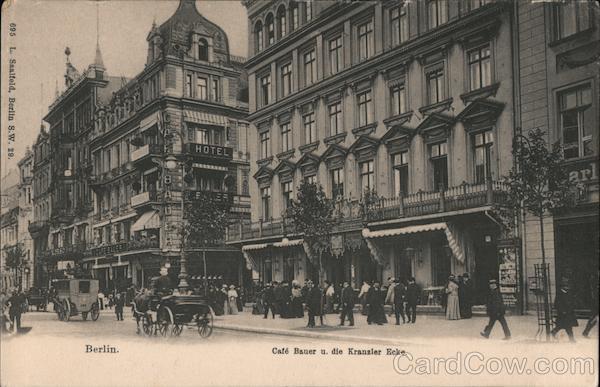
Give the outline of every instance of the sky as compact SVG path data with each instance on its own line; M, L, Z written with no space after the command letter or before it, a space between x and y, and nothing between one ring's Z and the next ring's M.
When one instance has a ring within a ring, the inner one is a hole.
M147 46L146 38L154 19L159 26L174 13L178 6L179 0L99 0L9 0L2 3L2 56L1 109L0 173L3 177L9 169L17 167L17 163L24 155L27 147L32 145L40 129L41 119L54 99L57 83L59 92L64 91L65 47L69 46L71 63L81 72L94 60L97 35L96 31L98 11L99 41L108 75L133 77L142 71L146 60ZM201 14L224 29L228 36L231 55L247 56L247 12L241 1L213 0L196 0L196 6ZM15 144L13 157L8 152L9 97L14 97L14 118L9 124L14 126ZM10 75L14 76L14 90L9 91ZM15 60L11 73L9 66L10 59Z

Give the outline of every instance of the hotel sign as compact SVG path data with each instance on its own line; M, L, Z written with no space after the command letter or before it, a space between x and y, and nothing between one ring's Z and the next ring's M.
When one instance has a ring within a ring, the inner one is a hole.
M189 143L188 146L188 152L195 156L200 156L204 158L220 160L232 160L233 156L233 149L230 147L226 147L215 145L205 144Z

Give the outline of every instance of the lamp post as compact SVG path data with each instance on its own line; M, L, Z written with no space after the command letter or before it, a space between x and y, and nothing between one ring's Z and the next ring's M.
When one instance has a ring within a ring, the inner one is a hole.
M185 212L185 198L184 196L185 192L184 188L185 184L184 178L185 174L185 165L177 160L176 157L171 154L166 157L165 164L168 170L174 171L178 168L180 168L182 173L181 188L181 201L180 199L182 229L180 234L181 238L180 249L180 264L179 283L178 288L182 291L188 289L189 285L187 281L187 265L185 253L185 243L186 235L185 226L184 222L185 218L184 216Z

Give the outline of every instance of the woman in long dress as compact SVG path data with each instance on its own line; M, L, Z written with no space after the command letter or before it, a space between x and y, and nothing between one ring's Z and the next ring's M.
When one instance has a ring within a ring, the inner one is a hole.
M300 286L298 282L294 280L292 283L291 296L291 317L296 318L303 318L304 316L303 312L302 299L303 298Z
M460 312L459 297L458 293L459 287L453 274L449 278L448 284L446 288L447 300L446 319L451 320L460 320Z
M237 315L238 313L237 302L238 294L236 290L234 285L230 285L229 289L227 293L228 299L228 314Z

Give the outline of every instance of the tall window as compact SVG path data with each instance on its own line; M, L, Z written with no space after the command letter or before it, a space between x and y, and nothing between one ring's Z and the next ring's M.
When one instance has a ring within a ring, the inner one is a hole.
M293 193L292 182L286 182L282 184L282 192L283 204L284 210L290 207L291 203L291 201L293 198Z
M207 98L207 80L206 78L198 77L197 80L196 97L197 99L206 100Z
M313 18L313 7L312 0L309 0L305 1L305 3L306 8L304 9L306 10L305 14L306 18L306 22L308 22L312 20Z
M446 0L429 0L428 6L429 28L432 29L437 27L447 22L448 18L448 5Z
M331 170L331 176L332 198L334 199L338 198L343 198L344 194L344 172L343 168L339 168Z
M472 10L476 9L491 2L491 0L470 0L468 6L469 4L469 9Z
M290 94L292 85L292 73L291 64L289 63L282 66L280 72L281 70L281 81L282 87L281 85L282 96L284 97Z
M305 144L311 144L317 140L316 128L315 117L314 111L304 115L303 118L303 122L305 137Z
M262 51L264 47L263 26L261 22L258 22L255 27L255 47L257 52L258 52Z
M291 130L290 123L283 123L285 124L281 124L281 141L282 147L281 151L284 152L288 151L291 149L292 145Z
M404 83L400 83L402 84L397 84L391 87L390 90L391 112L392 116L398 115L406 112L406 95Z
M267 28L267 40L269 46L275 42L275 28L274 19L272 13L267 16L266 22Z
M316 76L316 61L315 50L312 50L304 54L304 82L305 86L308 86L315 82Z
M259 134L260 141L260 153L261 159L264 159L270 156L270 140L269 131L265 131Z
M304 179L306 183L311 184L317 184L317 176L315 175L309 175L311 176L306 176Z
M204 144L209 144L209 133L207 129L201 128L196 128L194 134L195 134L195 138L194 139L195 143Z
M556 39L561 39L587 29L591 27L590 22L590 11L588 2L584 1L572 1L558 4L555 5L554 12Z
M373 106L371 96L371 90L358 94L358 123L359 127L367 125L373 122Z
M374 171L374 164L373 159L369 161L363 162L359 164L360 177L361 195L365 193L365 191L372 191L375 187L374 180L375 176Z
M281 6L280 6L277 12L278 27L279 33L279 37L282 38L286 36L287 32L287 20L285 7Z
M444 85L445 79L444 74L444 70L442 65L428 71L426 75L428 104L432 104L440 102L445 99L445 89Z
M409 31L408 26L408 22L407 7L404 5L399 7L395 7L391 9L391 31L392 45L395 46L399 44L408 40Z
M430 145L429 149L430 153L430 161L433 173L433 185L434 190L444 189L448 187L448 175L447 152L447 143L445 142Z
M331 136L339 134L343 131L342 114L342 106L341 102L337 102L329 105L329 112L330 134Z
M475 177L476 183L480 184L485 182L487 178L491 178L491 155L493 143L493 134L491 130L488 131L477 133L473 135L474 156L474 161Z
M186 84L185 88L186 92L186 96L191 98L192 96L193 98L193 78L192 74L187 74L186 77Z
M212 95L214 100L216 101L220 101L220 86L219 79L217 78L213 78L212 83Z
M343 63L342 38L343 37L339 36L329 41L329 54L330 74L336 74L342 69Z
M298 3L294 1L292 1L290 5L291 9L291 19L292 25L291 23L292 30L294 30L298 29L299 25L299 10Z
M595 122L592 109L592 96L590 84L586 86L571 90L560 94L559 99L561 133L565 159L571 159L590 155L597 154L598 150L598 126Z
M208 61L208 44L206 40L204 39L199 39L198 46L198 59L204 61Z
M269 104L271 99L270 95L271 89L271 79L270 75L271 74L263 76L260 80L261 86L261 97L262 105L265 106Z
M408 192L408 188L409 170L408 151L404 151L397 154L392 155L393 172L394 184L394 196L406 195Z
M266 187L261 189L262 214L262 219L266 221L270 219L271 217L271 189L270 187Z
M481 47L468 51L468 61L470 81L470 90L476 90L483 87L491 85L491 52L489 44Z
M373 21L368 22L363 24L358 27L358 48L359 60L363 60L368 58L371 56L373 49Z

